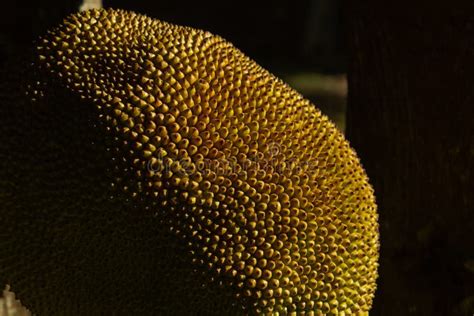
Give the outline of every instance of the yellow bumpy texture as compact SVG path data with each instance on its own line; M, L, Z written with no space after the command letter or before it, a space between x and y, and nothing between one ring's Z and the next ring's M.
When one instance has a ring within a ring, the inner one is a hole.
M36 104L47 103L48 95L67 94L56 98L63 100L53 113L68 112L69 102L78 99L79 108L93 114L86 120L108 140L104 148L108 158L107 173L116 196L133 206L129 211L153 214L157 225L166 229L183 249L184 266L189 265L200 276L197 288L189 289L188 281L169 287L178 302L182 293L174 288L184 286L181 305L200 306L202 313L224 312L219 303L224 302L237 313L288 315L342 315L367 313L371 306L376 286L378 253L378 229L376 207L373 191L355 153L335 126L312 104L283 82L262 68L225 40L208 32L170 24L131 12L110 9L88 11L68 17L61 26L52 30L38 42L28 94ZM109 294L109 287L131 285L113 277L107 286L93 281L64 285L69 288L90 286L101 288L94 295ZM40 303L27 304L28 290L20 290L22 299L30 309L48 310L44 292ZM169 271L153 281L159 283L179 278L180 270L166 270L166 261L160 271ZM73 292L61 306L75 305L81 312L79 300L89 296ZM201 306L213 299L204 293L215 285L226 298ZM117 242L97 258L122 258L112 252L127 242ZM86 147L76 147L72 159L96 148L91 140ZM87 203L87 193L79 193L66 205ZM133 258L117 271L126 275L133 265ZM108 242L106 237L93 237L88 245ZM155 251L148 246L137 249L139 263L141 253ZM99 208L94 214L104 213L103 201L90 206ZM129 242L130 249L143 242L137 237ZM5 279L16 289L19 277ZM69 224L68 232L57 236L69 236L77 227ZM57 286L43 290L60 296ZM82 258L69 267L78 271ZM140 305L138 297L128 298L131 304ZM120 297L120 306L126 306L127 297ZM54 139L59 132L50 131L48 139ZM12 263L7 272L15 273L17 267ZM64 250L53 258L66 258ZM103 298L109 309L115 304ZM99 214L83 220L85 225ZM165 239L156 239L156 245L165 243ZM44 178L52 177L52 172L44 172ZM78 176L68 176L69 181L76 181ZM126 231L116 237L131 236ZM159 291L154 299L167 294ZM139 279L136 286L143 284L147 281ZM96 164L92 157L87 166ZM142 267L153 267L152 261Z

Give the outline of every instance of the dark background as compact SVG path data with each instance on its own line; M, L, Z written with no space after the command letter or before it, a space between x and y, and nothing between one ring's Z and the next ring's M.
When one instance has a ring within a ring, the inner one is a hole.
M140 0L134 1L112 0L103 0L103 6L107 7L127 9L169 22L206 30L225 38L264 67L284 80L316 104L323 112L331 117L340 129L344 131L345 121L344 113L346 102L346 52L343 32L344 26L340 1L328 0L316 0L290 1L286 0L268 1L158 1ZM28 4L23 1L9 1L2 5L0 16L0 60L5 60L6 56L16 56L31 46L31 42L50 28L60 23L67 14L76 12L82 1L73 0L44 0Z

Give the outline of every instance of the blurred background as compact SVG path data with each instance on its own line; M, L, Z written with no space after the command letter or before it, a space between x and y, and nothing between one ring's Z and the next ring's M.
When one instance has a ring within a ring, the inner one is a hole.
M31 41L42 34L49 28L59 23L66 15L75 11L100 6L127 9L169 22L206 30L225 38L265 68L284 80L306 97L310 99L343 130L347 88L345 72L346 68L346 53L344 45L343 27L340 0L314 0L292 1L287 0L265 1L256 1L242 0L237 2L217 1L160 1L138 0L131 1L115 0L43 0L28 5L19 1L9 1L3 5L0 21L0 57L3 61L7 55L17 55L30 45Z

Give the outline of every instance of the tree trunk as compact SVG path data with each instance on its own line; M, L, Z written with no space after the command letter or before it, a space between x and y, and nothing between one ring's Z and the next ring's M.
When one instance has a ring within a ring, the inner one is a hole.
M381 241L380 275L372 315L472 315L474 311L474 123L474 3L470 1L457 1L455 6L433 2L429 4L391 5L386 2L371 0L363 3L346 1L346 13L350 54L347 129L348 138L360 157L374 186L379 206Z

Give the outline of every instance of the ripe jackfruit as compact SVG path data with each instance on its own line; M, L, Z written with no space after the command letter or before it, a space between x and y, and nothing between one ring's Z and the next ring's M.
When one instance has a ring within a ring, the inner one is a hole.
M365 313L370 309L376 285L378 252L378 224L373 191L355 153L335 126L308 101L220 37L200 30L170 24L130 12L109 9L88 11L73 15L38 41L33 60L21 76L4 84L0 109L2 120L0 184L2 223L0 227L0 281L13 286L26 306L38 314L92 315L104 313L121 314L295 314L308 315ZM21 88L12 88L12 84L22 81ZM24 88L28 97L21 97Z

